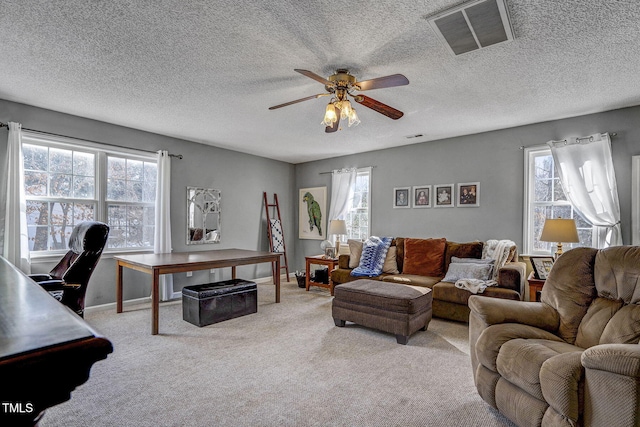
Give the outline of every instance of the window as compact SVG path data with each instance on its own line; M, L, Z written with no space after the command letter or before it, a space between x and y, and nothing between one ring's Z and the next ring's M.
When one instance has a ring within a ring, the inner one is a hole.
M574 247L583 246L594 246L594 237L593 228L573 207L566 197L562 188L559 176L555 167L551 150L547 147L534 147L525 150L525 183L524 246L527 254L548 254L555 251L555 242L541 242L539 238L546 218L575 218L580 243L563 243L563 248L567 250Z
M359 168L357 172L354 194L354 198L346 216L347 232L347 238L352 239L364 240L368 238L370 234L370 219L371 215L370 202L371 176L371 168Z
M154 155L107 150L90 143L86 145L58 137L44 137L24 132L23 137L24 175L27 210L27 223L29 239L29 248L32 253L44 253L52 251L66 251L71 231L77 223L88 220L96 220L108 223L111 229L106 249L147 249L153 247L153 231L157 164Z

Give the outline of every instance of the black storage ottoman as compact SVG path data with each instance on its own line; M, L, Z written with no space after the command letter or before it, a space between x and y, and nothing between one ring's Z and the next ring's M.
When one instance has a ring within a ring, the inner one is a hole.
M230 280L201 285L187 286L182 289L183 320L200 327L208 325L257 312L257 287L255 283L241 279Z

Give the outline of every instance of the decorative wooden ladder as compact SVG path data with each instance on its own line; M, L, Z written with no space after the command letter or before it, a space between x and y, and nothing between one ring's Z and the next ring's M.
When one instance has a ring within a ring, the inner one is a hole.
M281 263L280 269L285 269L286 273L287 281L289 281L289 273L286 249L286 245L281 221L281 217L277 194L274 193L274 203L272 204L268 202L267 193L263 192L264 205L266 212L268 236L270 248L270 252L281 253L283 256L284 262ZM274 208L275 219L270 216L270 208ZM275 262L272 266L273 275L281 273L275 271Z

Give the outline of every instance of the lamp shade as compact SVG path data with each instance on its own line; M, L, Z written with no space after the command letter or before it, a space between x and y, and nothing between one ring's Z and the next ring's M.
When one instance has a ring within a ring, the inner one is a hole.
M576 243L580 241L574 219L566 219L558 218L556 219L546 219L539 240L547 242L553 242Z
M328 233L331 235L343 235L347 234L347 231L346 224L345 220L331 220L330 222L329 229Z

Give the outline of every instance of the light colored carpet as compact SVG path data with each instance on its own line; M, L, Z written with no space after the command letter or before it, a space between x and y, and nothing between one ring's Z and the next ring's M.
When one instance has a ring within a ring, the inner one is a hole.
M281 304L274 304L274 285L258 285L258 313L201 328L183 321L180 302L163 303L160 309L160 335L150 336L150 306L135 306L118 315L113 310L89 313L85 319L112 341L115 351L108 358L95 364L88 382L73 391L71 400L48 410L39 426L429 426L510 426L509 422L480 399L474 387L468 354L468 327L464 324L434 319L426 332L420 331L413 335L406 346L397 344L395 336L348 323L344 328L335 327L331 315L331 297L326 289L314 288L307 292L292 282L283 284Z

